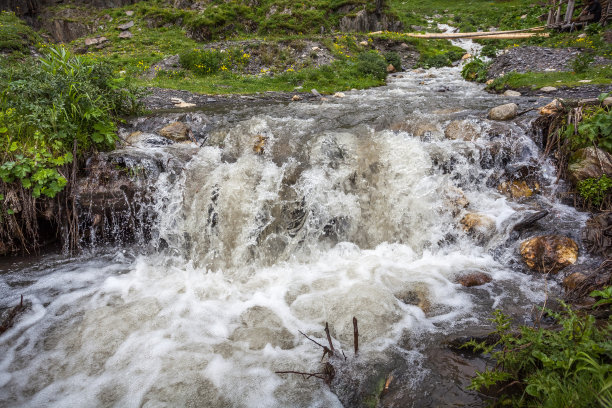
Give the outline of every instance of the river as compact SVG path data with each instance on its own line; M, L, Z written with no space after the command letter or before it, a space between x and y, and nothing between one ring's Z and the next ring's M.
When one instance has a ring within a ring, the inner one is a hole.
M556 201L555 170L529 135L529 114L509 123L486 120L488 109L506 102L518 102L522 110L545 104L541 99L511 98L485 93L480 85L461 80L459 67L410 71L391 76L386 87L347 92L344 98L329 97L327 101L240 105L186 112L189 124L214 123L201 147L185 144L166 146L144 141L131 149L140 154L179 160L180 164L158 174L149 187L151 198L145 206L151 230L131 244L104 245L91 240L82 254L74 258L51 254L31 259L4 260L0 267L0 307L14 306L22 294L29 307L12 328L0 336L0 405L8 407L313 407L374 406L382 394L381 406L484 406L484 397L464 389L474 368L442 345L445 339L490 329L491 312L498 308L516 316L516 321L530 323L533 308L560 291L556 283L525 271L517 249L521 239L546 230L575 237L586 216ZM324 323L328 322L335 347L347 356L330 359L336 373L330 387L319 379L274 372L281 371L322 372L321 348L300 334L299 330L325 345ZM512 200L498 191L497 185L516 168L534 169L540 192L524 200ZM548 210L539 228L519 235L512 227L527 212ZM460 120L476 133L476 140L448 139L443 132L452 120ZM466 231L460 221L469 212L493 220L483 231ZM459 276L478 272L491 276L490 284L468 288L456 283ZM360 350L356 357L353 352L353 317L358 318ZM158 114L168 122L184 114ZM484 360L475 359L472 365L484 369Z

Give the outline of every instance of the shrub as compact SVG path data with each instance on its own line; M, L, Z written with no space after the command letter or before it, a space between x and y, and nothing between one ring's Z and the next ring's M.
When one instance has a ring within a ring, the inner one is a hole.
M479 58L474 58L471 62L467 63L462 69L461 74L463 78L469 81L473 81L482 83L486 82L487 78L487 74L488 68L490 64L485 62Z
M2 156L0 163L0 178L5 184L19 182L23 188L30 189L34 198L42 195L53 197L66 185L66 178L60 174L59 168L74 161L73 152L80 154L91 151L113 149L116 138L116 122L119 115L135 112L138 108L137 100L139 92L123 78L116 78L109 65L80 57L73 57L62 47L50 47L39 63L28 63L0 71L0 148Z
M237 48L233 48L226 51L196 49L180 54L179 60L182 67L188 69L197 74L202 76L215 74L222 71L226 71L242 67L248 63L250 55Z
M567 127L565 131L565 137L569 139L572 148L576 149L594 145L612 154L612 111L605 107L595 107L583 110L583 118L576 129L573 125Z
M574 72L579 73L584 73L590 68L594 61L594 56L587 52L585 52L578 55L571 63L571 67Z
M588 178L578 182L577 186L580 196L590 205L597 207L599 207L608 193L612 188L612 179L603 174L600 178Z
M395 52L388 52L384 54L385 59L387 63L393 65L394 68L398 71L402 70L401 59L399 55Z
M386 69L387 65L385 59L379 54L375 51L367 51L359 54L357 60L357 69L361 74L371 76L378 79L383 79L386 77L387 73Z
M609 320L599 326L592 315L579 315L568 306L561 303L564 309L559 313L545 310L548 315L554 319L558 327L550 329L522 326L517 333L511 330L510 319L499 311L495 312L493 321L496 325L495 334L499 340L492 344L478 343L473 340L464 345L491 356L496 362L495 367L482 372L478 372L470 387L477 390L492 390L495 386L504 393L499 397L498 406L511 405L517 407L555 407L589 408L598 406L609 407L612 402L612 345L609 340L612 333L612 325ZM600 307L609 307L605 301L599 303Z
M482 48L481 53L481 55L487 57L491 58L495 58L497 55L498 48L496 45L492 44L487 44Z

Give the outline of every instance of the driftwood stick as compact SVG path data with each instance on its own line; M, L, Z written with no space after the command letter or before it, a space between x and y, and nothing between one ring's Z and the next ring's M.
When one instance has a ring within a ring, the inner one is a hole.
M279 374L294 374L301 375L306 379L310 379L308 378L314 377L325 381L326 379L325 373L309 373L293 371L277 371L274 373Z
M323 349L323 354L321 360L322 361L328 353L331 357L333 355L332 351L326 346L323 345L314 340L308 336L304 333L300 331L297 331L309 340L311 341Z
M354 337L354 351L356 356L358 353L359 347L359 343L358 339L359 335L358 330L358 325L356 317L353 317Z
M333 356L335 351L334 348L331 338L329 329L328 324L326 321L325 327L325 331L326 335L330 348L330 356Z

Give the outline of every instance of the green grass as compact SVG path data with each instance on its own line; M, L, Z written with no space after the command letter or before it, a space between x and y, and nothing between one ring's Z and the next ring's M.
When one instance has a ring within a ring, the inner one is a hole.
M184 72L184 76L177 78L168 77L161 75L150 81L139 81L143 85L184 90L200 93L213 94L251 94L259 92L272 91L289 92L299 90L306 92L316 89L322 93L331 93L354 88L361 89L382 85L386 82L371 75L365 75L358 72L356 62L347 60L345 61L337 61L329 66L324 66L318 69L310 68L298 71L288 72L272 76L266 75L239 75L227 72L206 76L199 76L189 72Z
M608 65L589 69L583 73L563 72L545 72L509 73L496 79L486 88L500 92L507 89L539 89L546 86L563 87L574 87L586 84L579 80L592 80L588 84L597 85L608 85L612 83L612 66Z
M414 24L426 26L425 17L442 16L434 20L438 22L446 23L450 20L453 26L459 27L462 32L476 31L478 29L486 30L490 27L497 27L501 29L518 29L543 25L537 18L543 12L543 8L536 2L532 0L467 0L459 1L437 0L389 0L389 9L408 27ZM520 17L526 14L527 18L521 19Z

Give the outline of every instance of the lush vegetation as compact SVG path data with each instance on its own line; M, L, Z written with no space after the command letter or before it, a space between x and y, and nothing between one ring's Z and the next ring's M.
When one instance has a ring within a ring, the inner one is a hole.
M473 58L469 63L465 64L461 72L462 77L467 80L472 81L483 83L487 81L487 70L490 64L485 62L479 58Z
M5 189L16 183L30 191L34 197L44 196L53 197L64 188L68 179L62 167L73 162L75 154L79 155L96 150L106 150L114 148L116 137L116 123L120 115L136 112L138 106L137 99L138 93L126 78L117 78L108 64L83 57L72 56L64 47L49 47L38 63L32 61L0 70L0 178L5 184ZM14 209L6 208L9 213Z
M589 178L579 181L577 185L578 191L580 195L585 201L587 206L597 208L599 208L603 202L607 194L612 191L612 179L605 174L598 178Z
M582 119L577 126L567 126L565 130L565 136L570 142L572 150L592 146L596 146L612 154L612 109L608 106L599 105L601 106L594 106L583 109L582 114ZM610 94L600 94L599 100L602 101Z
M563 310L556 312L546 310L542 311L556 324L549 328L522 326L516 332L512 328L510 319L499 311L495 312L493 321L497 327L494 334L498 340L491 344L469 341L466 346L491 357L496 363L494 367L483 372L478 372L471 385L473 389L496 394L499 398L497 402L498 406L568 408L577 408L608 407L612 406L612 344L610 340L612 333L612 320L597 322L593 315L586 313L579 314L566 305L562 303ZM608 308L612 299L612 289L594 292L590 295L601 298L595 307Z

